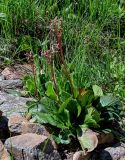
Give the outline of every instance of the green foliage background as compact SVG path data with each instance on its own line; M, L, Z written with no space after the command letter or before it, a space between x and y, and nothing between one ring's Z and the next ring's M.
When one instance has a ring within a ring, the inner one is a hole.
M96 84L100 85L107 92L113 92L122 98L125 98L125 86L124 82L125 76L125 31L125 7L123 2L119 0L78 0L80 1L72 0L6 0L0 0L0 64L8 65L13 64L15 59L22 61L26 52L29 52L31 49L36 55L40 50L44 51L48 48L48 44L54 40L52 36L50 41L49 27L52 19L53 19L57 16L63 18L63 46L66 60L69 64L69 62L75 66L75 77L77 86L82 87L87 87L91 85Z

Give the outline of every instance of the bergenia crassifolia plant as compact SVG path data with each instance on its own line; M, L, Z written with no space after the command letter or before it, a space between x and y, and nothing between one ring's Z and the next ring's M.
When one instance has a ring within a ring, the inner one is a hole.
M99 86L95 85L88 89L83 88L79 88L75 85L73 77L69 71L66 64L63 50L62 39L62 19L55 18L52 23L51 27L51 31L55 36L55 40L54 44L50 45L50 49L41 54L41 57L46 59L47 64L50 68L51 79L48 80L45 84L44 96L41 97L38 101L28 104L29 108L33 115L39 123L45 124L49 124L53 130L53 136L57 143L67 144L71 142L72 138L74 138L78 140L83 150L92 151L97 145L97 136L91 132L86 132L86 130L91 129L96 129L103 130L108 129L112 130L112 124L120 119L120 113L122 109L121 104L118 99L110 95L104 95L101 88ZM56 70L55 61L55 53L60 57L61 61L59 62L61 67L60 69Z

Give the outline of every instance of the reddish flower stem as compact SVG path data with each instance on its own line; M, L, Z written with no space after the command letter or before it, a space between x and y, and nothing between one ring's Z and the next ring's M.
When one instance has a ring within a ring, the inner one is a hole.
M50 49L44 53L43 54L43 55L46 59L48 63L50 66L51 74L52 80L54 83L54 87L56 91L56 95L59 96L58 88L56 82L56 80L53 67L54 61L52 53L52 49L50 46Z
M62 43L62 19L60 19L61 25L60 23L60 28L58 31L57 25L57 21L55 17L54 22L54 32L56 36L57 44L60 51L60 53L63 66L64 64L64 69L67 80L70 82L72 92L73 94L74 89L71 78L70 79L70 75L67 69L67 68L64 57Z
M51 72L52 78L53 83L54 81L54 86L56 91L56 95L59 96L58 88L57 85L54 72L53 65L53 59L50 65Z

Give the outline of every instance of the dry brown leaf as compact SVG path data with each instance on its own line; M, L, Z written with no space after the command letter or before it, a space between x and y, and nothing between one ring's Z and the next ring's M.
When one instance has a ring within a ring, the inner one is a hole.
M87 152L87 153L92 151L97 147L98 143L98 139L96 133L89 129L82 129L82 131L80 135L78 135L78 139L80 143L83 150Z

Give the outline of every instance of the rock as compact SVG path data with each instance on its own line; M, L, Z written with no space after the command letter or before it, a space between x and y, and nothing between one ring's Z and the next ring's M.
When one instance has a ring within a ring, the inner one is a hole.
M0 143L0 158L1 158L4 150L4 146L1 140Z
M16 80L1 80L0 83L0 89L2 90L12 88L10 89L14 88L16 88L20 87L18 88L22 87L22 81L18 79Z
M93 159L95 160L99 159L100 160L124 160L125 158L125 144L118 144L116 145L112 146L114 147L108 147L103 150L100 151L94 155Z
M119 160L119 159L123 160L123 157L125 160L125 144L119 144L115 145L116 146L106 148L105 151L107 151L109 153L113 160Z
M0 109L3 113L5 115L8 117L10 117L12 115L22 115L25 111L26 113L27 109L25 105L28 100L32 100L31 98L27 98L14 96L0 91Z
M0 119L0 140L4 141L4 140L10 136L10 135L8 127L8 120L5 116L1 116Z
M2 142L0 140L0 160L10 160L10 155L9 154L5 148Z
M90 156L90 152L89 154L87 154L83 151L79 151L75 152L73 156L73 160L89 160Z
M55 150L50 139L49 140L46 136L34 134L32 133L26 133L28 134L24 134L7 139L5 143L6 148L10 151L12 151L13 157L14 155L15 160L33 160L37 159L44 160L61 160L59 153Z
M60 155L59 154L57 150L53 150L52 152L46 154L42 154L39 156L39 160L62 160Z
M73 160L73 158L74 152L69 152L65 154L66 158L63 160Z
M22 74L20 74L20 72L15 70L14 68L10 67L11 68L7 67L0 73L5 77L6 80L10 80L21 79L22 78Z
M12 116L9 118L8 125L10 131L12 135L17 135L22 134L22 130L23 126L22 128L22 123L28 123L28 121L26 120L27 119L19 115L15 115L13 116Z
M4 80L4 76L2 75L0 75L0 81Z
M22 123L22 134L29 133L35 133L39 135L42 135L49 136L49 134L44 126L39 124L33 123Z
M9 118L8 125L9 129L12 135L16 135L28 133L35 133L41 135L49 136L49 134L45 128L45 127L39 124L33 123L29 123L27 119L21 116L12 116Z
M1 73L5 78L6 80L11 79L11 80L14 79L12 80L17 79L23 79L21 78L28 74L32 74L32 69L31 64L22 64L24 65L19 64L15 64L15 65L10 67L6 67Z
M21 75L23 76L31 74L30 75L32 74L32 65L30 64L24 63L26 64L16 64L14 65L14 69L18 71L19 70Z

